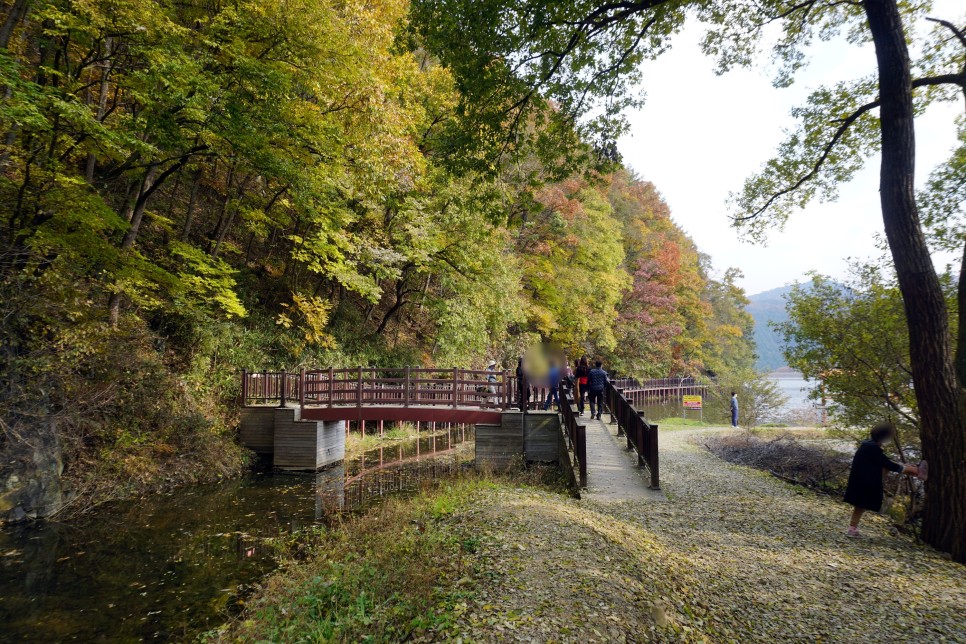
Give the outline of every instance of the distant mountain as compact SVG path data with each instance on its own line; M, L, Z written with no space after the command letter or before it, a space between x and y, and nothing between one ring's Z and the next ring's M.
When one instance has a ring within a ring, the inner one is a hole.
M750 304L745 308L753 316L755 323L754 337L756 342L758 356L757 368L766 371L771 371L787 365L781 350L781 343L779 334L768 325L773 322L780 323L788 320L788 315L785 309L785 303L784 296L791 292L793 286L789 285L749 296Z

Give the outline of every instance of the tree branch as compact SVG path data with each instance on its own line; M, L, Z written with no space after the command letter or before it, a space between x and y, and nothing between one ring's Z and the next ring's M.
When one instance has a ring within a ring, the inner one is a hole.
M950 30L960 42L965 49L966 47L966 33L962 30L958 28L950 22L942 19L927 17L926 20L940 24Z
M850 126L866 113L880 106L880 100L877 99L858 108L851 114L846 117L832 120L831 122L840 124L830 140L823 149L822 153L809 172L800 178L791 186L775 193L758 210L747 216L733 218L736 222L746 221L757 218L773 204L779 198L795 191L818 174L821 168L827 160L836 144L840 141ZM913 80L912 84L913 88L946 84L954 84L966 88L966 72L957 74L947 74Z

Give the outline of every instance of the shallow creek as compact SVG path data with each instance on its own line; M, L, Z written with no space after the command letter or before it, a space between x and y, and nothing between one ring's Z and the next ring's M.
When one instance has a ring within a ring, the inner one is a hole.
M313 523L322 523L341 512L362 512L389 495L412 492L459 471L472 456L473 430L456 429L386 446L319 473L299 474L266 471L224 483L179 488L169 494L111 504L98 510L95 515L67 523L27 525L0 531L0 641L112 641L189 639L220 624L237 611L254 584L277 567L276 550L271 543Z

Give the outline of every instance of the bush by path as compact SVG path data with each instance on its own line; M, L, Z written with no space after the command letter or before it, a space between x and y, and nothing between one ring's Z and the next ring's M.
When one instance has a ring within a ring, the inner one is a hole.
M764 439L748 433L713 435L704 439L704 445L718 457L730 462L770 472L782 479L833 494L841 494L845 490L851 459L848 455L825 446L806 443L787 433L772 439Z

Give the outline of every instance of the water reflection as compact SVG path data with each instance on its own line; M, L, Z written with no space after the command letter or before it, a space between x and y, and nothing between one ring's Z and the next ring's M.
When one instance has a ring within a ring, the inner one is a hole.
M363 511L384 496L418 490L433 480L456 472L471 455L472 430L456 430L371 451L336 468L308 475L265 473L219 484L190 487L140 501L115 504L92 518L72 523L17 527L0 533L0 639L40 641L81 640L183 639L224 622L226 613L237 610L248 589L276 566L274 543L302 527L325 520L341 511Z

